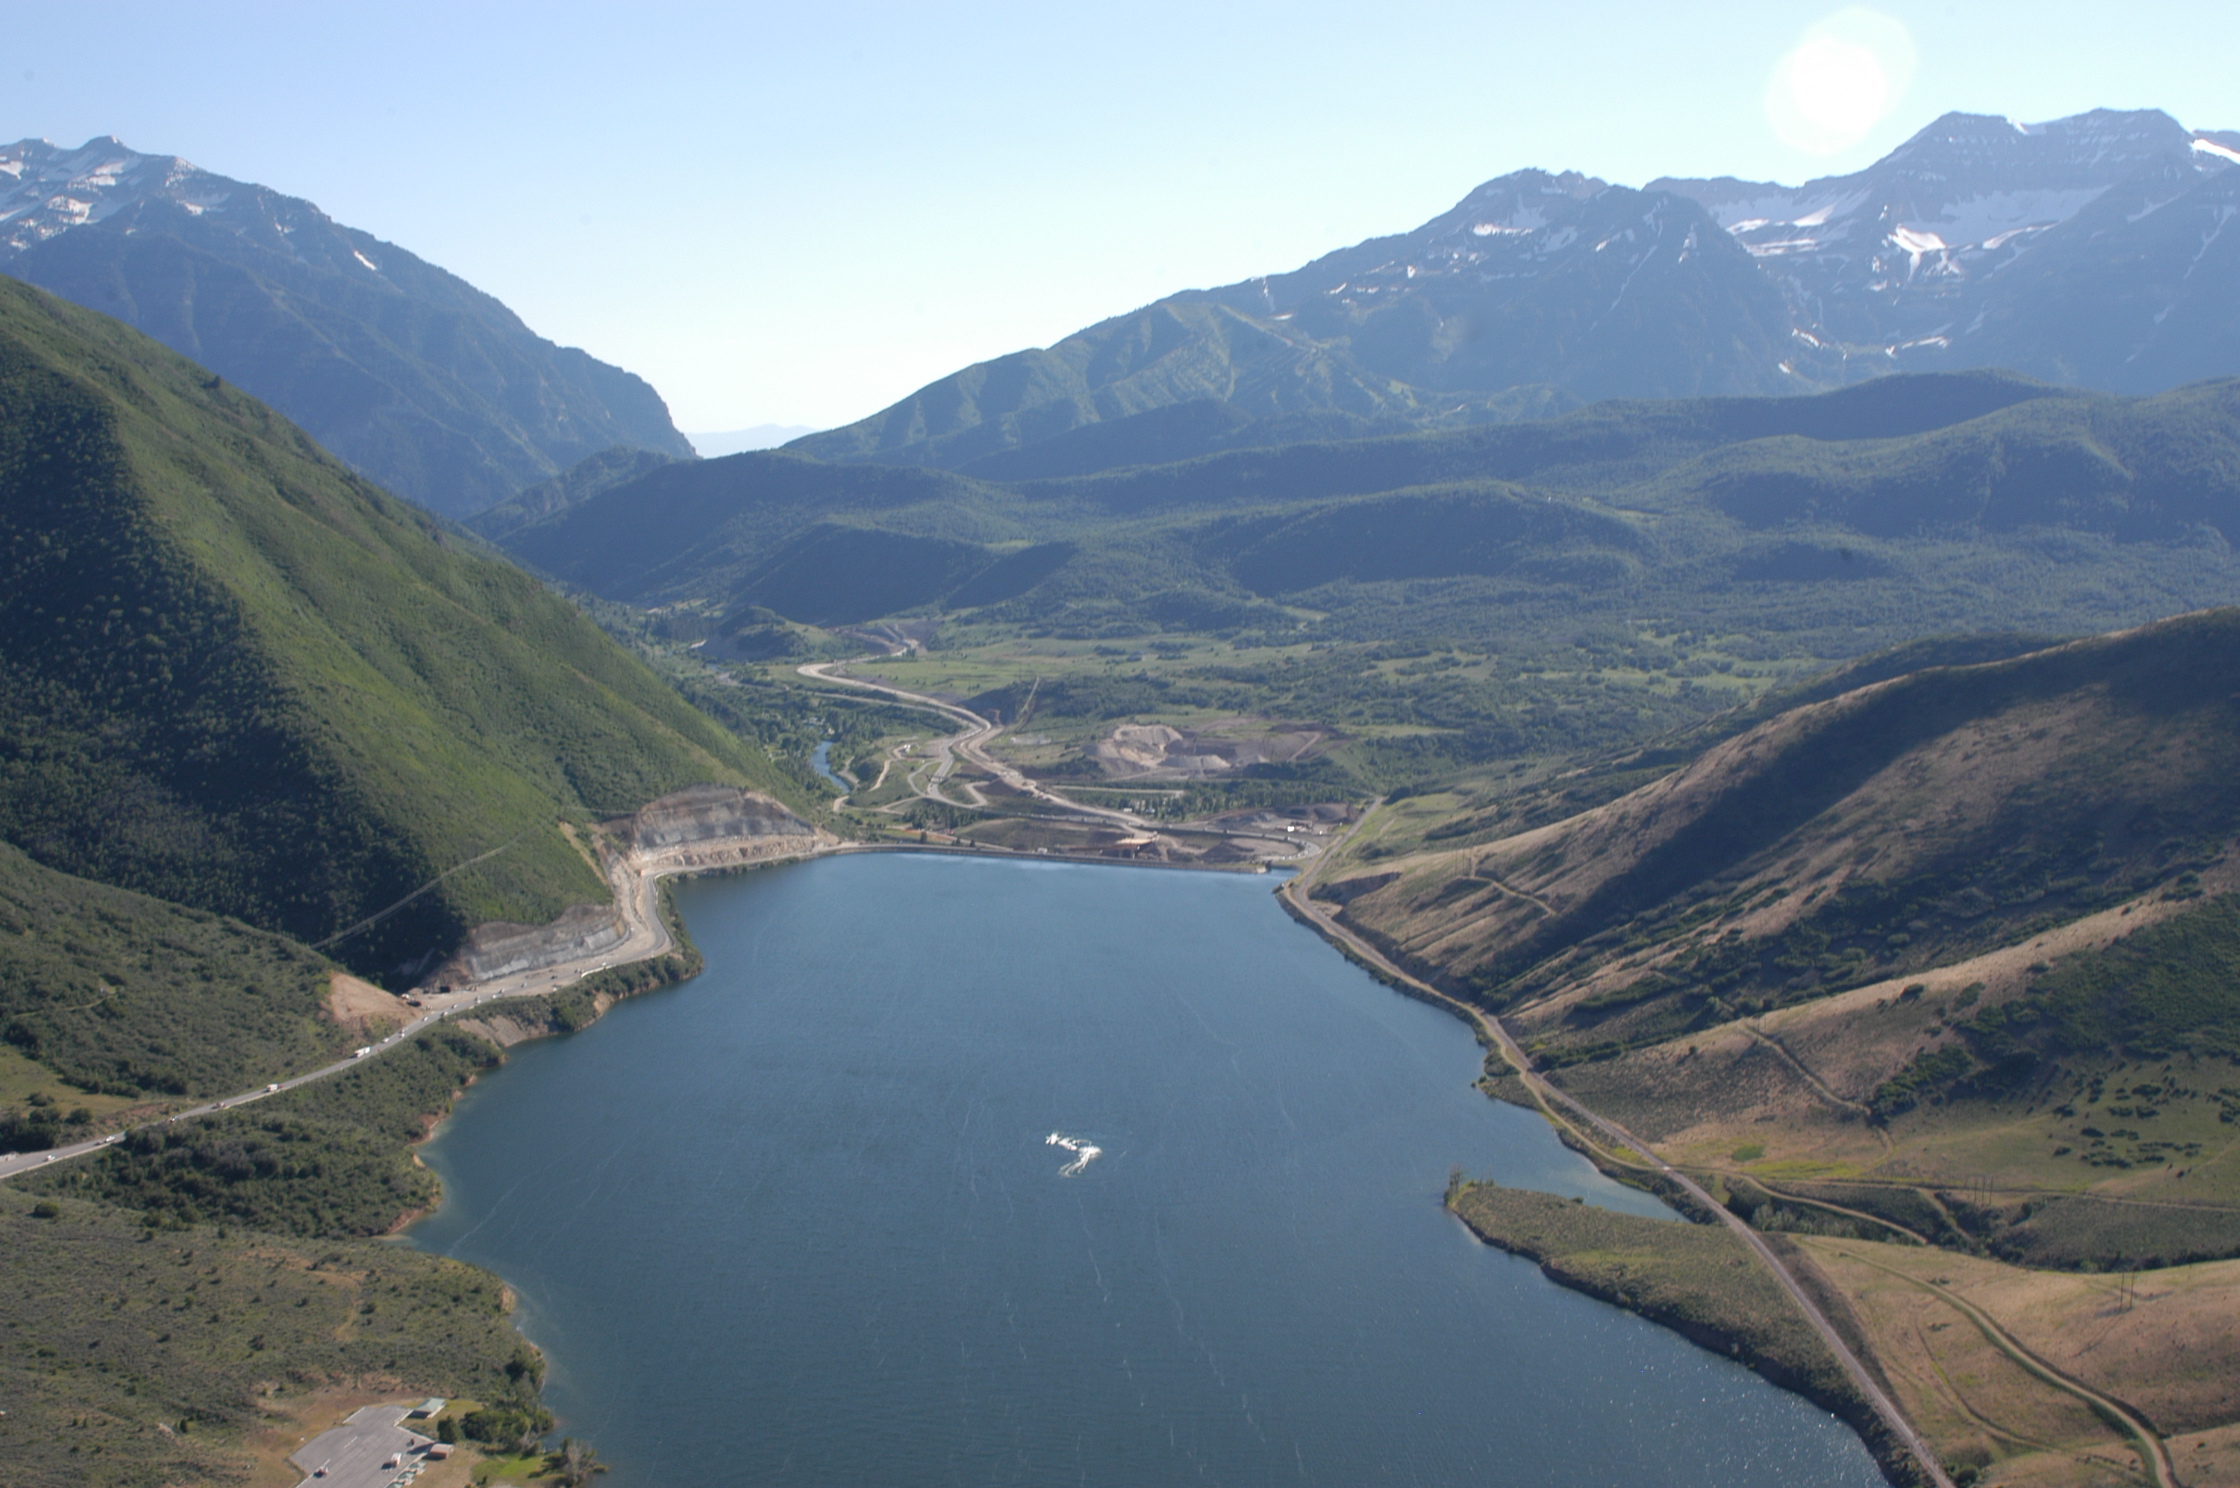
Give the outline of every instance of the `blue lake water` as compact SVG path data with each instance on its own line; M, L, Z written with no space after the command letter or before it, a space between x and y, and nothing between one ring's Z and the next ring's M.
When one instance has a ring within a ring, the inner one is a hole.
M1533 1266L1482 1247L1439 1204L1449 1167L1641 1212L1663 1212L1564 1150L1537 1116L1478 1094L1479 1050L1463 1024L1382 988L1281 912L1266 877L866 854L681 885L678 899L708 967L695 981L624 1004L580 1035L528 1045L469 1093L425 1155L446 1182L446 1202L410 1239L499 1272L521 1295L523 1330L549 1353L548 1402L613 1465L612 1488L710 1488L714 1485L1578 1485L1876 1485L1882 1480L1855 1436L1826 1413L1640 1319L1548 1284Z

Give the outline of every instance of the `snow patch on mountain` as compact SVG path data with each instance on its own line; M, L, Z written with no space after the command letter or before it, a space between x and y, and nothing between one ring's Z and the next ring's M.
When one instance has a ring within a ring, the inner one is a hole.
M25 140L0 148L0 172L10 184L0 184L0 259L71 229L103 220L146 196L183 188L204 173L177 157L151 157L132 152L112 137L99 137L72 151L43 140ZM198 210L208 210L214 200L197 195Z

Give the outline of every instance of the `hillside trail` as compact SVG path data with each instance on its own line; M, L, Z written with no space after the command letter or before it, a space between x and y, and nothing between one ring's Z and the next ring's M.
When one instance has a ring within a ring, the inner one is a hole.
M1510 884L1485 870L1480 860L1473 858L1470 864L1468 878L1485 883L1505 894L1530 904L1542 914L1552 919L1559 917L1558 911L1545 900L1538 895Z
M1840 1255L1932 1294L1972 1323L1995 1348L2042 1383L2078 1399L2127 1436L2158 1488L2181 1488L2174 1462L2163 1439L2135 1409L2064 1372L2032 1351L1981 1308L1939 1283L1912 1275L1838 1246L1831 1246Z
M1037 783L1022 772L988 753L988 748L1006 729L961 705L889 684L842 675L836 669L852 662L807 663L796 668L798 674L817 681L871 691L939 714L960 727L958 732L928 746L938 753L934 773L918 794L942 804L987 807L987 800L967 781L961 786L974 800L958 803L939 793L950 773L952 757L985 771L1011 790L1073 813L1123 825L1135 831L1150 830L1153 825L1132 812L1081 803ZM903 654L904 646L878 655L854 658L855 662Z
M1843 1098L1835 1092L1777 1036L1767 1031L1754 1019L1737 1020L1736 1026L1761 1046L1770 1050L1821 1100L1837 1109L1858 1117L1871 1117L1873 1112L1870 1106ZM1890 1140L1877 1129L1877 1135L1882 1136L1886 1152L1890 1147Z
M1336 922L1312 902L1308 890L1345 845L1374 816L1374 806L1310 868L1276 890L1295 914L1366 966L1461 1016L1501 1053L1551 1122L1569 1130L1608 1160L1628 1167L1649 1169L1682 1190L1734 1234L1771 1273L1894 1439L1914 1458L1925 1479L1937 1488L1956 1488L1933 1450L1912 1426L1785 1263L1760 1234L1716 1200L1695 1179L1658 1157L1653 1148L1612 1120L1593 1111L1537 1074L1529 1057L1497 1017L1456 998L1399 968L1371 945ZM1580 1127L1582 1123L1603 1138L1600 1142ZM1577 1120L1567 1119L1556 1110L1560 1106Z

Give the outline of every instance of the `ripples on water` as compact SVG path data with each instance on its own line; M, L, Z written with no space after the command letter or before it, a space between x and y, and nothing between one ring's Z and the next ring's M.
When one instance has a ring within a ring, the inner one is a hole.
M1881 1480L1855 1437L1824 1413L1652 1325L1547 1283L1532 1266L1481 1247L1439 1205L1449 1167L1649 1213L1654 1201L1603 1180L1529 1114L1474 1091L1481 1053L1461 1023L1380 987L1279 911L1265 878L868 854L683 885L678 898L708 966L697 981L628 1003L580 1035L518 1047L509 1065L476 1085L426 1156L447 1182L447 1203L412 1240L493 1268L518 1289L523 1329L550 1354L549 1402L615 1466L607 1488L728 1488L732 1485L1222 1485L1869 1488Z

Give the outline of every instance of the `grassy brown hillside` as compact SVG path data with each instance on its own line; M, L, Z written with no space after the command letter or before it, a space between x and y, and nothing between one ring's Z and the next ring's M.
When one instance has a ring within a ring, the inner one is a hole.
M2222 1298L2177 1270L2240 1256L2240 799L2240 610L2217 610L2000 659L1925 668L1803 701L1739 729L1709 724L1676 746L1557 777L1437 822L1434 797L1398 803L1314 889L1350 927L1425 978L1496 1013L1555 1082L1690 1169L1758 1228L1812 1237L1823 1279L1864 1322L1878 1362L1942 1450L1999 1482L2087 1482L2129 1453L2072 1383L2138 1403L2191 1390L2163 1423L2212 1482L2240 1425L2240 1401L2141 1344L2157 1328L2229 1336ZM1877 1257L1894 1246L1968 1252L1994 1281L1964 1307L1937 1290L1978 1272ZM2046 1330L2045 1298L2075 1327L2132 1341L2105 1359ZM2133 1291L2079 1289L2074 1277L2138 1272L2159 1321L2130 1319ZM2004 1359L2022 1336L2065 1380Z
M2240 813L2240 611L2211 611L1985 664L1928 668L1784 711L1601 805L1489 840L1385 859L1323 881L1346 923L1447 987L1502 1013L1536 1059L1645 1133L1717 1165L1882 1183L1920 1171L2016 1196L1910 1226L2056 1264L2240 1254L2240 1165L2229 1157L2240 1103L2240 874L2228 858ZM2214 1207L2177 1216L2087 1216L2058 1196L2102 1192Z
M2185 892L2240 824L2240 610L2205 613L1983 665L1930 668L1784 712L1613 801L1557 822L1458 849L1414 854L1326 884L1351 923L1492 1006L1525 1009L1550 1022L1543 1042L1567 1058L1607 1043L1631 1044L1965 959L2161 887Z

